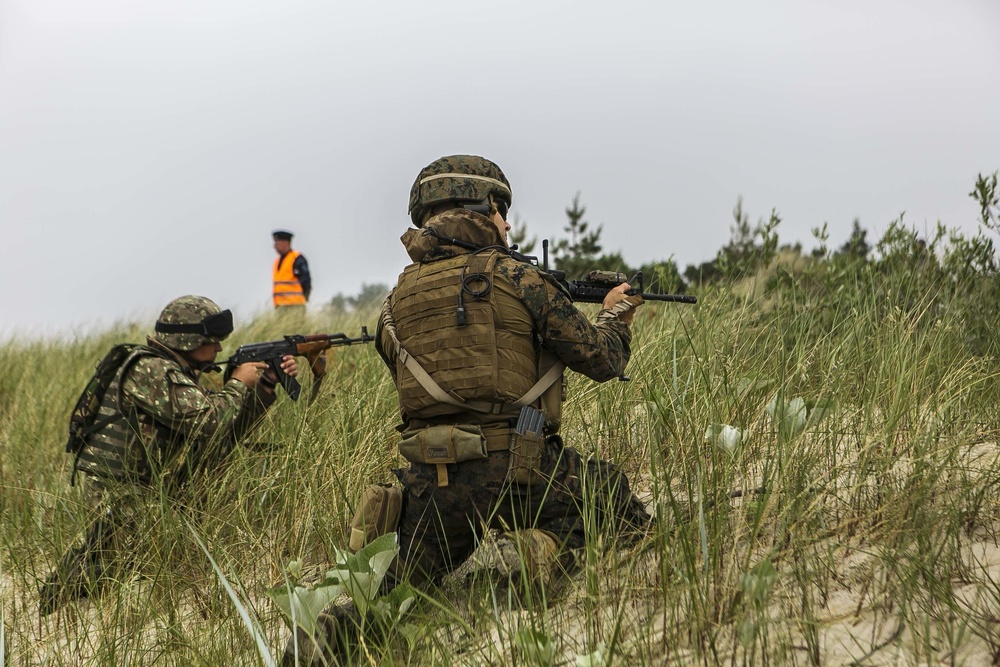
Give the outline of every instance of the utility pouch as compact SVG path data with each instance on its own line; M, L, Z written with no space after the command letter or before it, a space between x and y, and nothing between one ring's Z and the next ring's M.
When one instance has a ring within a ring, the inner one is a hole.
M467 461L484 459L488 456L487 443L479 425L439 425L416 430L403 432L399 448L400 454L410 462L437 465L438 487L448 486L447 465Z
M364 491L357 510L349 525L349 550L354 554L374 539L396 530L400 518L403 494L402 489L391 485L369 485Z
M545 413L530 406L524 406L521 410L515 428L510 447L510 461L508 475L509 479L520 485L533 485L545 480L540 470L542 448L544 440L543 434L545 419Z

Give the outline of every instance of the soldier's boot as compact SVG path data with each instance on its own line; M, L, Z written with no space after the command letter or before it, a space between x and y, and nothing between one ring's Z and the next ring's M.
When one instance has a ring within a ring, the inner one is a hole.
M57 566L40 587L39 611L42 616L47 616L71 601L96 596L107 583L111 575L123 570L128 556L119 552L116 541L120 535L131 524L123 523L114 515L106 514L94 522L88 530L81 544L73 547L62 556Z
M39 611L42 616L49 615L68 603L78 599L87 598L97 594L102 578L103 568L99 559L88 542L72 549L62 556L58 565L49 575L39 589Z
M316 633L311 635L301 628L296 628L294 635L287 641L280 667L330 667L342 664L349 652L352 643L357 640L361 627L361 618L352 601L332 605L319 615L316 622Z

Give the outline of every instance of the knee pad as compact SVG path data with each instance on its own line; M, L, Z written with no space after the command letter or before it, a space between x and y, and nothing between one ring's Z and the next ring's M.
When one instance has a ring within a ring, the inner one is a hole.
M401 515L403 492L401 488L390 485L370 485L363 492L361 501L356 512L349 525L349 550L354 554L368 543L385 534L396 531Z

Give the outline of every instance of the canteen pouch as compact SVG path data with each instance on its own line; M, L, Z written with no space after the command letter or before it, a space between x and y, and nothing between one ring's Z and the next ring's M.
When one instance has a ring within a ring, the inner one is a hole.
M515 428L510 447L510 460L508 478L519 485L532 485L540 483L544 478L540 471L541 463L541 456L544 439L543 433L545 421L545 413L530 406L524 406L521 410Z
M354 554L374 539L396 530L401 513L403 493L399 487L388 485L369 485L363 492L361 501L356 512L349 525L349 550Z
M404 432L399 447L400 454L410 462L437 465L438 487L448 486L447 465L466 461L486 459L488 455L486 440L479 425L440 425Z

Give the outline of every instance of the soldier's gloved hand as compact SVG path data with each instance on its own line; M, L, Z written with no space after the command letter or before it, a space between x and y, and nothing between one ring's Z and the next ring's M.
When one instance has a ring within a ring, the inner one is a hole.
M604 299L599 319L616 319L630 325L634 317L636 308L645 302L640 295L627 295L626 292L632 287L627 283L622 283L608 292Z
M232 373L231 378L235 379L243 383L250 389L254 389L262 372L267 368L267 364L262 362L249 362L239 365Z

